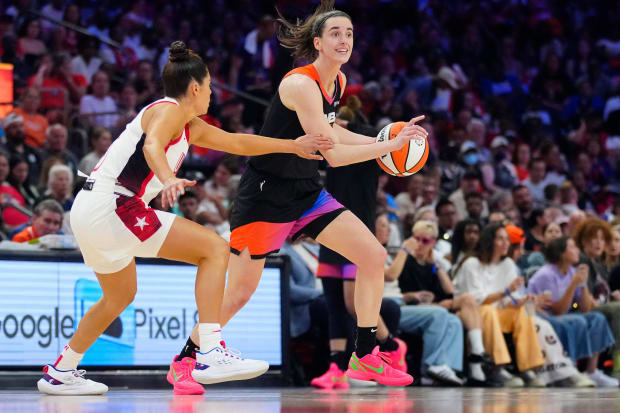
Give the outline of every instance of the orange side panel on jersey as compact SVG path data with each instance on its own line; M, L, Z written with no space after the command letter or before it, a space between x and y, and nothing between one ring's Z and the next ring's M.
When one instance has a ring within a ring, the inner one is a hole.
M318 73L314 65L310 64L308 65L296 68L290 71L285 75L283 79L291 75L296 74L301 74L307 76L316 81L317 81L324 96L327 100L331 102L334 98L328 94L321 81ZM342 74L339 72L337 76L339 83L342 94L343 81Z

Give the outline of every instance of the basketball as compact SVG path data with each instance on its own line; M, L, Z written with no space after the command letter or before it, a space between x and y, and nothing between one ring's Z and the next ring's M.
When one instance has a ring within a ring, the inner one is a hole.
M411 175L417 172L424 166L427 161L429 152L429 147L426 139L412 139L400 149L391 152L378 158L377 161L381 168L390 175L402 177ZM408 123L400 121L388 124L379 132L376 142L386 142L395 138L398 134Z

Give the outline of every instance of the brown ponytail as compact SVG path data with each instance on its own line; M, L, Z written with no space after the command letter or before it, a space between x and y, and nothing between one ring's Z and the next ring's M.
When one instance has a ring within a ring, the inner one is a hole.
M321 1L315 12L302 23L299 19L294 23L287 20L276 7L278 19L281 25L278 35L279 42L285 47L293 50L292 53L296 59L304 59L310 61L315 60L318 56L318 52L314 46L314 38L322 35L324 25L327 20L332 17L345 17L351 20L351 17L345 12L334 10L334 0L321 0Z

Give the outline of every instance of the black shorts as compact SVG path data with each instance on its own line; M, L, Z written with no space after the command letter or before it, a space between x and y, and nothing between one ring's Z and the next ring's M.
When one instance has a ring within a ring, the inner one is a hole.
M306 235L314 238L341 213L346 209L320 186L318 178L306 179L285 179L260 172L249 166L241 179L238 192L231 211L231 233L230 242L231 252L238 254L248 247L252 259L260 259L278 251L288 236L294 239L302 235Z

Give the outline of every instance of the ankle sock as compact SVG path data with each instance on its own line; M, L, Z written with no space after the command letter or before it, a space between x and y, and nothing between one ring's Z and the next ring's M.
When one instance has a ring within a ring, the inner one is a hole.
M199 323L200 348L200 352L205 353L217 346L220 346L221 338L221 327L219 323Z
M359 327L358 325L357 329L356 346L355 352L357 357L361 358L368 354L371 354L373 349L376 345L376 335L377 327Z
M473 354L480 355L484 353L485 351L483 343L482 334L481 329L473 329L469 330L467 334L470 345L472 355Z
M189 337L185 345L179 355L178 358L179 361L186 357L194 358L195 360L195 353L201 350L199 346L193 342L193 340Z
M57 360L54 364L54 367L58 370L75 370L83 357L85 353L77 353L66 344L61 354Z

